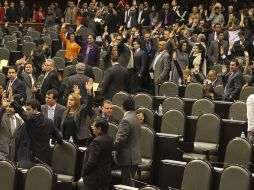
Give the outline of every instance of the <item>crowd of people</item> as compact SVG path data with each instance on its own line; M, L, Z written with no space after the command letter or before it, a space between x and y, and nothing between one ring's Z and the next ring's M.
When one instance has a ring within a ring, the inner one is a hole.
M235 1L226 6L215 0L210 4L198 4L192 7L186 7L180 4L175 0L163 3L160 7L145 0L141 2L135 0L131 2L121 1L116 5L112 3L107 4L94 0L87 2L69 0L66 9L62 10L56 2L52 2L46 11L42 5L33 4L32 9L27 6L25 0L20 0L20 5L16 8L14 2L4 1L0 9L0 21L5 23L3 31L9 35L8 27L12 23L20 23L19 31L9 34L19 38L18 34L24 35L33 28L24 28L25 22L44 23L44 27L40 34L45 35L50 31L58 32L62 49L66 49L64 74L55 68L55 63L52 58L50 46L42 39L36 40L36 46L29 57L25 56L15 62L15 66L9 66L7 74L8 82L0 86L2 101L0 112L0 159L8 159L26 165L40 161L50 164L50 152L49 139L53 138L58 144L71 139L78 146L87 146L88 148L84 157L83 170L85 189L108 189L110 185L110 175L113 150L116 163L120 166L123 184L133 186L133 180L137 167L141 160L140 140L140 127L151 127L144 122L145 116L143 112L135 112L135 103L131 95L124 101L122 107L124 117L120 122L112 116L112 98L116 92L125 91L132 95L142 92L158 95L160 86L167 81L171 81L179 85L187 85L194 82L202 84L204 88L204 97L214 100L235 101L239 99L241 91L254 84L254 74L249 81L244 81L244 75L252 73L254 58L254 9L253 5L242 7L239 11ZM93 88L95 77L91 67L99 67L104 73L100 89L104 101L101 107L95 106ZM116 123L119 127L114 142L107 134L109 122ZM224 85L224 94L217 94L214 90L217 85ZM214 69L217 65L223 65L220 72Z

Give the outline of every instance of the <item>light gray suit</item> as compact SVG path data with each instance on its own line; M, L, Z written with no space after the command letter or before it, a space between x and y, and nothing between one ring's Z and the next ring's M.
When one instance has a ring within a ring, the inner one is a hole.
M58 128L59 132L61 129L61 124L63 113L66 109L66 107L59 104L56 104L56 106L54 112L54 122L53 120L54 125ZM43 115L47 118L48 118L48 105L44 104L46 105L42 105L41 107L41 111Z
M0 127L0 159L7 159L13 161L14 161L15 155L15 139L17 135L17 132L22 124L22 121L18 118L15 116L14 116L16 119L16 129L12 135L11 130L11 124L10 119L5 112L5 110L6 109L2 108L0 110L0 118L1 122Z
M220 54L220 50L219 47L218 42L217 40L213 40L213 42L212 40L208 49L208 54L207 52L209 62L213 64L215 63L220 64L222 64L222 59L219 59ZM223 40L222 39L221 44L224 49L225 55L227 55L229 47L229 45L227 41Z
M128 111L130 112L125 112L124 116L119 125L118 131L117 131L115 143L116 153L116 158L118 163L121 167L121 170L122 184L126 185L133 186L133 181L131 181L131 178L133 178L135 174L137 165L141 162L141 150L140 143L141 131L141 127L140 122L137 116L135 111Z
M170 66L170 56L169 54L166 50L162 52L161 53L160 57L156 60L157 56L159 56L160 52L157 52L154 57L154 61L153 59L151 66L150 64L150 71L153 71L154 73L155 92L155 95L158 95L159 87L160 83L161 84L168 79Z

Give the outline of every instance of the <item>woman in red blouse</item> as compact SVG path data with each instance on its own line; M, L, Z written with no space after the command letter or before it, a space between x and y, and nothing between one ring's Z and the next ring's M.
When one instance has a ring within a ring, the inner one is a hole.
M46 14L41 5L38 5L38 10L34 12L34 17L32 18L34 18L36 23L41 23L45 21L46 15Z

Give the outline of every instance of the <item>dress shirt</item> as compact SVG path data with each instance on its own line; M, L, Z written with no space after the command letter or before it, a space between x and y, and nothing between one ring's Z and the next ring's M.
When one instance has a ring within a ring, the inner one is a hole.
M158 60L162 55L165 51L165 50L161 52L159 52L159 55L158 53L153 62L153 69L155 72L155 67Z
M56 104L52 107L48 106L48 118L52 120L54 123L54 114L56 106Z

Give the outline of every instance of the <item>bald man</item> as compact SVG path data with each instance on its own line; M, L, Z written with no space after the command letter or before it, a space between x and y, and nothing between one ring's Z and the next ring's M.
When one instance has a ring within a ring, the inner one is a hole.
M155 86L155 95L158 95L159 90L159 86L165 81L168 80L170 65L170 57L168 52L167 51L167 42L165 41L159 41L158 50L155 55L153 60L150 66L150 75L151 79L153 79Z

